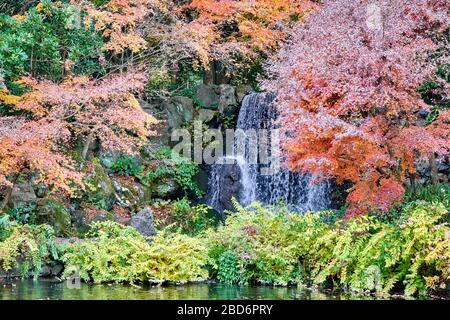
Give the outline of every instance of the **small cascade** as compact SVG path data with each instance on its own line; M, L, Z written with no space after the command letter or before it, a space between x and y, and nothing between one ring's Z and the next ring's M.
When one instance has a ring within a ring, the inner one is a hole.
M316 183L311 175L304 175L294 172L282 167L278 139L275 121L277 117L276 108L273 103L274 95L267 93L251 93L244 98L238 119L233 150L233 154L222 157L213 165L210 171L207 201L211 206L221 213L225 210L233 210L231 198L235 198L241 205L247 205L254 201L258 201L270 205L283 203L293 210L300 212L311 210L322 210L331 207L331 185L326 181ZM266 142L262 148L261 141ZM241 133L243 138L237 139ZM261 154L261 148L266 151ZM265 140L260 138L265 136Z

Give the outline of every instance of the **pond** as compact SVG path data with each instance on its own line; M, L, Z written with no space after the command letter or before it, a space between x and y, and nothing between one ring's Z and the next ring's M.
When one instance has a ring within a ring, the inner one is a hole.
M35 281L31 280L18 280L12 281L0 280L0 300L126 300L213 300L217 299L224 300L244 300L248 299L255 300L324 300L331 299L335 300L344 299L383 299L383 297L355 295L348 293L337 293L314 290L302 287L245 286L240 286L211 283L176 285L157 286L143 285L139 286L112 284L102 285L91 285L83 283L77 288L73 288L65 282L49 279Z

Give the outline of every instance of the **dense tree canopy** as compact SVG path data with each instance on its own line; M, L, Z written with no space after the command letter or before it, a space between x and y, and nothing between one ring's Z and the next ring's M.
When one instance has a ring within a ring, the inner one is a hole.
M442 155L448 154L450 143L449 110L443 110L432 124L427 126L420 120L419 111L431 109L421 98L418 89L421 84L434 77L437 67L448 64L448 56L434 59L429 56L440 47L433 41L433 37L443 32L448 25L448 1L433 0L395 1L333 1L324 1L323 7L310 17L306 24L299 24L293 32L291 41L282 50L269 68L275 79L266 83L266 89L277 91L279 107L282 114L281 125L288 138L285 144L289 166L296 170L303 170L337 178L338 182L349 181L354 183L348 198L350 205L349 214L359 214L371 209L386 211L404 195L403 183L407 174L415 171L414 161L431 153ZM448 90L448 83L441 79L434 79L443 85Z

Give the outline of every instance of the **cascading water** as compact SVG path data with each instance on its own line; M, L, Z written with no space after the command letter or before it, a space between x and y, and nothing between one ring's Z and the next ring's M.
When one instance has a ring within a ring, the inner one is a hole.
M272 134L277 131L275 122L277 115L276 109L273 103L274 95L267 93L251 93L244 98L238 119L236 137L241 133L247 133L242 135L243 139L234 139L233 154L222 157L213 165L210 171L209 184L207 196L207 202L219 212L233 209L231 198L234 197L241 205L247 205L254 201L258 201L269 205L283 203L293 210L301 212L312 210L322 210L331 207L330 192L330 184L326 181L315 183L310 175L302 175L278 166L281 161L276 143L277 137ZM267 141L266 145L270 146L261 154L261 141ZM265 140L259 140L264 133L268 133ZM264 157L265 153L269 157Z

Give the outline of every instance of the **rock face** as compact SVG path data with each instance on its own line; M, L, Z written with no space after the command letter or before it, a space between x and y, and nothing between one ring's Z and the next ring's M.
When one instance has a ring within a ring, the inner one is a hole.
M187 97L180 96L176 96L167 101L163 102L163 107L165 111L167 118L167 123L170 129L175 129L179 128L184 124L189 122L193 119L194 107L193 100Z
M116 200L115 191L112 181L106 173L103 168L100 164L96 164L93 170L93 174L89 177L89 183L96 189L93 191L93 195L101 204L104 210L111 210Z
M196 96L200 103L202 107L209 109L217 109L219 105L219 100L220 98L216 90L215 86L201 85L197 88Z
M430 162L426 159L422 160L416 162L416 167L418 178L417 182L423 185L432 183ZM437 164L438 178L439 182L444 183L448 183L450 179L450 160L448 156L443 159L437 159Z
M245 96L253 91L253 90L252 86L248 85L241 85L237 87L236 88L236 95L237 101L240 105L241 104Z
M217 113L216 111L207 109L202 109L198 111L197 120L201 121L202 122L207 123L213 120L215 117Z
M232 202L231 203L232 198L239 199L240 192L243 187L240 181L241 173L239 166L236 164L231 165L222 165L219 175L218 180L221 184L218 193L214 196L217 196L217 202L219 206L219 212L224 215L223 210L229 210L233 211L234 209Z
M236 92L235 87L225 84L223 84L219 86L220 95L219 100L219 105L218 109L221 114L231 114L236 113L238 108L238 104L236 98Z
M129 208L133 209L146 202L150 201L151 197L151 191L143 185L137 182L132 179L128 179L116 177L112 177L112 182L115 190L115 194L117 202L121 207L125 208Z
M27 182L15 185L12 191L11 195L11 199L10 203L13 208L27 207L34 206L37 204L38 199L31 183Z
M156 196L164 198L169 198L178 194L180 190L180 186L179 185L173 178L169 177L164 177L156 184L152 187L152 193Z
M153 213L150 208L145 208L131 218L128 223L129 226L133 227L140 233L144 236L154 236L156 235L156 231L153 224Z
M40 205L36 211L37 215L37 223L45 223L51 225L55 231L56 235L64 235L68 233L71 228L71 218L70 214L65 205L61 199L57 197L53 196L48 196L40 200Z

